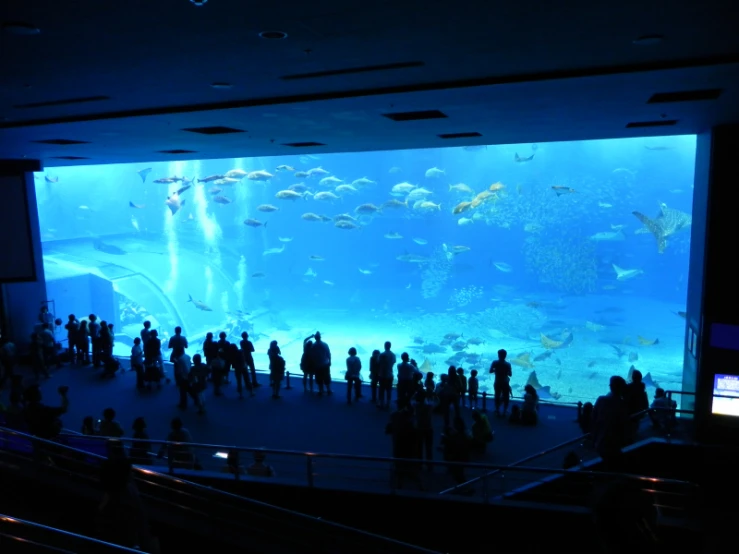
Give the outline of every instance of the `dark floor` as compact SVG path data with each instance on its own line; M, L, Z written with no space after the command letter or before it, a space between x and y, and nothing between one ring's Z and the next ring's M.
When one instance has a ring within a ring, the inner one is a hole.
M282 390L282 399L272 399L265 374L258 377L266 385L258 388L256 397L239 400L234 382L224 388L224 397L214 397L211 391L206 392L207 415L199 415L192 405L185 411L177 408L178 394L173 384L165 385L159 390L137 392L134 372L119 373L113 378L101 378L99 372L89 367L68 366L55 371L42 385L45 403L53 405L58 402L57 387L69 384L70 409L62 419L66 429L79 430L84 417L90 415L97 419L105 408L112 406L128 435L135 417L142 416L147 420L149 436L153 439L165 439L168 432L170 419L180 415L196 442L302 451L340 453L375 456L391 456L390 438L384 432L389 413L379 410L369 402L369 387L364 388L364 396L358 404L347 405L345 381L334 383L335 395L319 397L303 391L301 380L292 377L292 390ZM574 408L542 405L539 425L535 427L513 426L491 414L490 419L496 438L484 460L488 463L506 465L536 452L544 450L577 436L580 431L574 422L576 415ZM437 415L435 423L439 434L443 425L443 418ZM469 409L464 409L463 414L468 426L471 422ZM7 400L7 391L3 391L2 398Z
M224 387L224 397L215 397L210 390L206 394L207 414L199 415L192 404L185 410L178 409L178 391L172 383L150 391L135 390L135 373L127 371L111 378L101 378L100 371L87 367L68 366L57 370L41 384L45 402L50 406L58 403L57 387L69 384L70 409L62 420L67 429L78 431L85 416L100 418L105 407L113 407L128 436L134 419L142 415L148 423L148 432L151 440L165 440L171 419L179 415L192 434L194 442L213 445L229 445L301 452L346 454L360 456L391 457L391 441L385 430L389 415L369 402L369 386L363 389L365 397L358 403L347 405L345 381L334 383L335 395L321 397L303 391L301 376L290 380L293 389L282 391L282 398L272 400L266 374L258 374L263 386L256 389L256 397L239 400L234 382ZM487 411L496 436L485 455L473 461L483 464L508 465L561 444L582 435L575 421L576 408L541 404L539 424L534 427L523 427L495 417L491 403ZM382 462L360 462L318 457L313 470L317 486L363 489L388 485L387 464ZM267 462L274 466L280 479L305 484L307 477L305 456L272 454ZM537 458L524 465L543 468L561 468L564 456L572 450L583 459L593 458L593 453L586 447L574 444ZM491 483L492 494L506 492L543 476L527 473L508 471ZM213 456L221 448L202 448L197 453L205 469L220 471L226 462ZM447 472L437 467L431 475L426 475L426 490L443 490L454 484L450 479L437 477ZM436 441L443 427L443 418L439 414L434 420ZM469 407L461 410L467 425L471 423ZM466 478L484 474L482 469L467 471ZM441 461L441 453L434 449L435 459ZM0 399L7 400L7 390L0 393ZM242 458L242 463L247 464L252 460ZM641 426L649 433L648 424ZM26 382L34 382L29 375Z

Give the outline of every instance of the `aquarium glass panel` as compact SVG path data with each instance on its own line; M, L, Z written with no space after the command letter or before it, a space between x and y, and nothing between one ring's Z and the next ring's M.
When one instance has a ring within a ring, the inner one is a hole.
M513 366L512 391L518 397L527 383L534 384L544 399L566 402L590 401L607 391L609 377L641 369L651 397L655 385L679 390L683 365L693 179L696 143L694 136L313 155L51 168L35 176L48 294L57 316L95 314L115 324L117 354L126 355L146 318L167 338L179 324L190 339L190 354L198 351L206 333L225 331L233 341L246 329L255 339L257 366L265 368L269 340L278 340L291 372L298 372L303 340L318 329L333 352L333 378L342 379L348 349L355 345L363 361L365 381L370 353L389 339L396 354L408 352L423 370L440 375L451 365L478 371L481 392L493 389L489 368L502 347Z

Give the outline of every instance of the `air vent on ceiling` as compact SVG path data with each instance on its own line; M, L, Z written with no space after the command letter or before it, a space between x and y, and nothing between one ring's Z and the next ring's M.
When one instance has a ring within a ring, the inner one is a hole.
M217 135L237 133L242 133L246 131L238 129L222 126L210 126L212 127L188 128L182 130L184 131L196 133L207 135Z
M626 128L637 128L658 127L673 126L677 124L679 120L657 120L655 121L631 122L626 125Z
M438 110L427 110L425 111L403 112L390 113L382 114L383 116L396 122L428 120L446 118L449 116Z
M663 93L657 93L651 96L647 103L649 104L664 103L683 102L700 101L715 100L719 98L722 93L722 89L707 89L703 90L697 90Z
M52 159L71 160L80 160L91 159L87 157L73 156L53 156Z
M460 133L449 133L436 135L442 139L452 139L469 138L482 137L483 135L478 132L464 132Z
M156 153L166 154L170 154L174 155L181 154L185 154L196 153L196 151L181 149L174 149L170 150L165 150L159 151Z
M90 143L87 141L83 141L64 139L50 139L46 140L31 141L40 144L59 145L69 145L86 144Z
M410 62L402 62L368 66L356 67L307 73L286 75L279 78L282 80L295 80L328 77L342 75L363 73L384 71L401 69L405 69L425 66L424 62L416 61Z
M325 144L317 142L296 142L292 143L284 143L283 146L293 147L295 148L306 147L310 147L325 146Z
M37 102L15 105L14 108L19 109L25 109L47 107L94 102L110 100L111 98L107 96L92 96L90 97L84 97L41 102Z

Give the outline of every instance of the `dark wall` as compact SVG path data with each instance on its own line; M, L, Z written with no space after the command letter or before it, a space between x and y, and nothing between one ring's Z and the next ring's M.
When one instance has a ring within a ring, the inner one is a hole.
M697 388L698 372L699 343L692 347L691 340L695 341L695 337L701 335L702 321L704 273L709 187L710 181L712 133L708 132L697 136L697 141L693 199L688 288L686 307L687 316L686 320L682 390L686 392L695 392ZM680 399L680 408L686 410L695 410L695 396L685 395Z
M708 174L707 214L704 246L705 252L703 271L703 317L699 331L699 368L697 376L696 412L698 439L704 442L731 444L739 440L739 417L712 415L714 376L722 373L739 375L739 336L735 340L733 345L723 344L721 348L711 342L717 324L736 326L739 335L739 265L737 261L739 238L739 218L737 214L737 172L736 157L739 150L739 125L714 128L709 141L701 137L698 143L698 164L710 153L710 167Z
M112 282L106 279L90 273L50 280L46 283L46 288L48 299L53 302L57 317L66 322L69 314L76 313L78 318L86 316L91 313L100 314L109 322L118 322L118 307Z
M3 317L3 332L17 342L24 342L32 331L41 305L46 299L43 265L33 172L41 169L40 163L28 161L0 160L0 192L2 200L0 204L0 235L3 245L0 251L0 281L2 288L4 312Z

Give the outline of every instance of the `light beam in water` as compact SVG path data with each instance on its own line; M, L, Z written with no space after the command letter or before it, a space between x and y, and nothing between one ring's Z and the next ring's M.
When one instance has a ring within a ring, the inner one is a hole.
M211 268L209 265L205 265L204 273L206 284L206 303L210 301L214 287L213 282L213 273Z
M243 304L245 288L247 279L247 268L245 256L242 255L238 264L238 280L234 284L234 292L235 292L238 304L238 308L243 310L245 308Z
M178 241L175 218L177 214L172 214L169 208L165 204L164 209L164 230L167 241L167 248L169 256L170 268L169 276L164 286L164 291L169 294L175 292L177 286L179 261L178 252ZM168 172L170 176L179 176L184 169L185 163L180 161L169 163ZM179 188L179 184L175 183L170 185L168 195L172 194Z

